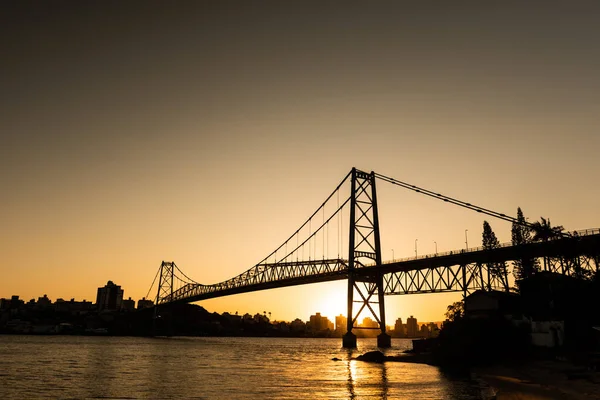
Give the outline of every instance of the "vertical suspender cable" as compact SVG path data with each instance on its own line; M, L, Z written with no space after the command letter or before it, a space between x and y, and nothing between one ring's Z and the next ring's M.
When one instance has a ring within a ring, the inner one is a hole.
M308 237L310 238L312 235L312 218L308 220ZM310 261L310 255L312 254L312 250L311 243L310 244L311 239L308 239L308 261Z

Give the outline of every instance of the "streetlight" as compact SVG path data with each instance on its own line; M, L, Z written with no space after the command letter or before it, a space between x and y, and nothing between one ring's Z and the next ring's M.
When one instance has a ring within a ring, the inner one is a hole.
M417 243L418 239L415 239L415 258L419 257L418 256L417 249Z
M435 247L435 254L437 255L438 252L437 247L437 243L438 242L434 241Z
M392 258L393 260L391 261L395 261L394 253L394 249L391 249L392 253Z
M468 237L467 235L468 229L465 229L465 239L466 249L468 252Z

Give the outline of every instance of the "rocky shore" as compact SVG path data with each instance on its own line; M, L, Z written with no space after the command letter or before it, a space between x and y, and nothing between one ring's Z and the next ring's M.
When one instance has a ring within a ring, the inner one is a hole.
M494 389L496 397L489 397L501 400L517 400L582 399L600 399L600 373L574 364L565 360L533 360L525 363L496 365L487 367L478 367L473 369L474 379L481 379Z
M471 380L479 387L482 400L552 400L556 399L567 400L575 400L600 399L600 371L592 370L575 364L564 359L557 359L553 360L532 360L516 363L504 363L488 366L473 367L469 369ZM372 351L359 356L353 359L358 361L382 363L387 362L397 362L420 363L431 365L436 365L431 353L402 353L398 355L387 356L378 351Z

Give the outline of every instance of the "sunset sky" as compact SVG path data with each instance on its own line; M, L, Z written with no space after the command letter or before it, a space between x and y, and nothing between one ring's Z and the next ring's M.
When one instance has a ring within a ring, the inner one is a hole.
M352 167L377 172L514 216L519 205L532 221L544 216L570 230L600 227L600 45L600 3L595 1L559 2L387 2L380 5L338 2L195 2L68 4L63 2L0 6L0 244L0 298L17 294L26 300L43 296L95 300L97 288L112 279L136 300L145 295L162 260L174 261L191 279L208 284L225 280L251 267L287 238L323 201ZM482 216L378 181L383 259L413 256L416 238L419 254L446 251L465 247L465 228L470 246L481 245ZM199 303L210 311L269 312L277 319L307 318L317 310L331 317L345 311L346 281L243 294ZM414 314L421 321L442 320L447 304L460 298L460 294L386 297L388 322ZM501 242L510 241L510 223L488 220Z

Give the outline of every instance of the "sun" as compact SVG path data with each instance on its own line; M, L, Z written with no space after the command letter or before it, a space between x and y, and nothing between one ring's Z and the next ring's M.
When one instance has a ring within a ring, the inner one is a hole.
M337 289L335 290L331 290L326 294L323 297L319 304L321 315L328 317L330 321L335 322L335 317L341 314L346 316L347 310L347 294L345 289Z

